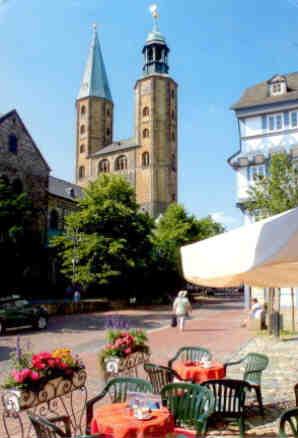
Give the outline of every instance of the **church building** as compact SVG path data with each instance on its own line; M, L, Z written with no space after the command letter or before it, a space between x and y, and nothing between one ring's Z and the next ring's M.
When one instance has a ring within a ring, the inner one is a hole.
M169 67L168 56L170 51L164 36L159 31L157 21L158 16L156 10L153 14L154 24L153 30L149 33L142 51L143 55L142 75L136 82L134 90L135 98L135 119L133 137L123 140L115 140L113 136L114 117L113 116L114 104L97 32L96 26L94 26L92 40L82 81L76 103L77 114L76 169L76 183L83 188L91 181L95 180L101 173L113 173L122 175L135 187L137 201L143 210L156 217L164 212L170 203L177 201L177 84L169 75Z

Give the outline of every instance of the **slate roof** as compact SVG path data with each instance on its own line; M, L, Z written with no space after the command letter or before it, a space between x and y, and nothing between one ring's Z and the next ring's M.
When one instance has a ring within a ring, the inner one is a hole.
M127 149L136 148L140 146L136 144L135 138L131 138L129 139L121 140L117 142L111 143L113 144L108 145L92 155L93 156L98 156L103 155L120 152Z
M263 105L275 103L279 103L292 100L298 100L298 72L283 75L286 79L288 92L282 95L270 96L269 91L268 81L264 81L260 83L246 89L240 99L236 103L232 105L231 109L235 110L244 108L253 107L259 105Z
M78 96L78 99L89 97L100 97L112 101L112 98L109 85L106 71L101 49L97 33L96 27L95 25L92 40L86 64L82 82Z
M49 178L49 186L48 190L50 194L69 200L74 201L81 198L83 195L82 188L79 186L70 182L51 176Z

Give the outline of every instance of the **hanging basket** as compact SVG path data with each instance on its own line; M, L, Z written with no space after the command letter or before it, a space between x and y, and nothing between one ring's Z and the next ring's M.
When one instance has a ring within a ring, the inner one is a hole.
M48 380L43 386L38 388L38 390L22 389L11 389L5 390L2 396L2 400L5 411L9 414L17 413L17 412L38 406L40 404L49 402L55 398L63 396L84 386L86 382L87 376L86 371L83 369L73 373L71 377L69 378L63 376Z

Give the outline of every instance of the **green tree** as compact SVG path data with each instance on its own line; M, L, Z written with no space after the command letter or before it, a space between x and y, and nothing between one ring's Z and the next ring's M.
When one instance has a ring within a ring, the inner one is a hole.
M96 181L91 183L85 190L83 198L79 201L78 210L67 217L66 222L67 228L65 234L54 239L52 245L56 246L62 260L62 272L70 279L87 286L114 286L119 295L126 289L131 288L133 283L136 288L137 279L141 278L141 274L146 268L151 250L150 234L154 223L148 214L141 213L135 200L134 190L125 179L117 175L104 175L100 176Z
M3 176L0 180L0 246L2 293L4 294L16 287L20 286L25 273L28 269L30 264L32 250L32 246L34 242L34 231L32 227L33 218L34 214L32 204L27 194L22 191L16 190L14 186L7 181Z
M274 215L295 207L298 205L298 174L297 170L293 165L292 161L288 155L284 153L279 153L272 156L269 167L267 176L261 177L256 177L255 183L250 188L248 192L248 199L245 205L247 211L258 219Z
M183 245L205 239L220 233L224 231L224 227L220 224L216 222L209 216L199 219L192 215L188 214L183 206L178 204L173 203L168 208L164 214L157 222L156 228L153 236L155 268L159 274L159 280L162 288L172 289L183 281L181 273L180 254L180 249Z

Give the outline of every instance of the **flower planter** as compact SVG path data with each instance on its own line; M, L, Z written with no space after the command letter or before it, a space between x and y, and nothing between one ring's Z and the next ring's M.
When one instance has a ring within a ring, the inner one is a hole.
M5 390L2 396L2 401L7 414L20 412L20 411L35 407L40 404L49 402L55 398L63 396L84 386L86 381L87 376L86 371L83 369L77 372L74 372L70 378L62 376L49 380L36 390L18 389L9 389Z
M124 375L133 375L137 376L138 374L137 369L138 371L138 366L142 365L148 362L150 358L150 353L148 352L138 351L131 354L124 358L109 357L105 359L104 377L106 381L113 377Z

